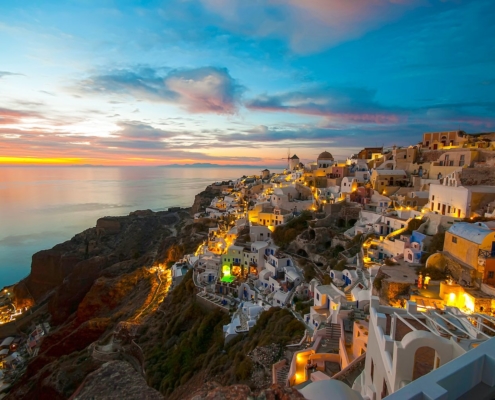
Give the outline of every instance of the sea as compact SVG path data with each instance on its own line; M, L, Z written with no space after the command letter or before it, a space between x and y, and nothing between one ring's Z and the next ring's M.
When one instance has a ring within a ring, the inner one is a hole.
M51 248L55 245L68 240L76 234L94 226L98 217L127 215L132 211L146 209L162 211L174 206L189 207L193 204L195 195L213 182L238 178L247 175L260 174L261 168L212 167L208 168L184 167L177 168L155 167L55 167L0 167L0 288L17 282L29 274L32 255L38 251Z

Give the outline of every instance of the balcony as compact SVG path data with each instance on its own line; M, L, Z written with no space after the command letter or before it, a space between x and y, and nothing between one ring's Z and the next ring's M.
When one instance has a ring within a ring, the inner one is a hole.
M481 258L485 259L485 260L489 258L495 258L495 251L485 250L480 249L479 252L478 256Z

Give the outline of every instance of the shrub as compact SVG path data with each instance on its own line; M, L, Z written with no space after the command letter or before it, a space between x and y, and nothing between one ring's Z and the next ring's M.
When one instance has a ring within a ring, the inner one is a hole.
M346 249L343 246L339 245L338 245L331 249L330 257L334 258L337 257L339 257L337 256Z
M304 268L304 277L307 282L311 281L312 279L316 277L316 274L312 265L308 263Z
M439 232L433 236L431 241L428 247L428 251L431 253L434 253L438 251L443 251L445 237L445 233L443 232Z
M356 245L360 244L363 237L363 234L361 233L359 233L353 237L351 241L348 242L346 246L347 248L348 249ZM338 247L337 245L336 247Z
M377 276L373 282L373 287L378 291L380 291L382 287L382 284L383 276Z
M235 370L235 374L237 379L244 381L248 379L251 375L252 370L253 368L253 364L250 358L246 357L245 359L238 364Z
M304 211L298 217L294 218L284 225L276 227L272 235L275 244L281 247L287 246L291 242L301 233L308 228L308 221L312 219L312 214L308 211Z
M337 264L331 269L338 271L342 271L347 268L347 264L346 260L341 260L337 262Z
M424 222L422 219L417 219L413 218L415 219L410 220L407 227L407 233L412 234L412 232L418 229Z

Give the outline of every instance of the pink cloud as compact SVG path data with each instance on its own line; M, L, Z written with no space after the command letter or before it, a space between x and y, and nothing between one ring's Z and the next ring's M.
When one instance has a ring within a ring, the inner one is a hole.
M267 36L271 35L286 38L289 42L293 50L299 53L308 53L349 40L359 37L367 32L380 26L398 19L407 11L420 6L428 6L428 0L275 0L259 2L247 2L243 0L201 0L204 6L211 11L222 17L228 28L259 36ZM271 9L277 10L284 17L274 16Z
M17 123L26 118L37 117L37 114L32 112L26 111L19 111L10 109L0 108L0 125L4 125L13 124Z

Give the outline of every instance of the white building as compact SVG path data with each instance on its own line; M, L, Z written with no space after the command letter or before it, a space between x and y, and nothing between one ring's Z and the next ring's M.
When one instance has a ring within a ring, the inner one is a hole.
M257 302L253 301L245 301L240 304L237 310L232 317L231 322L228 324L223 326L223 330L225 338L225 343L227 343L240 333L244 333L249 331L256 323L259 316L265 309L262 305Z
M479 212L481 216L484 215L483 208L488 209L488 204L495 199L495 186L475 185L477 186L462 186L460 179L461 169L444 177L441 184L431 184L429 189L430 199L429 207L432 212L453 217L462 218L469 218Z
M373 297L371 301L368 345L367 350L365 368L362 374L356 379L353 388L360 391L363 397L380 400L406 386L411 382L446 364L474 348L490 337L481 331L470 323L466 315L462 314L457 308L449 307L443 312L433 310L423 313L417 311L416 303L408 302L405 309L379 305L379 297ZM478 315L478 326L482 327L487 321L484 316ZM432 398L452 399L457 397L449 396ZM430 398L432 397L400 397L405 398ZM491 381L495 384L495 380L492 375Z
M452 399L493 399L495 396L495 374L493 373L495 366L495 338L492 338L469 351L445 365L443 365L409 384L386 398L392 400L427 399L435 400Z
M358 184L358 179L354 177L344 177L342 180L340 188L342 194L351 193L355 191L359 185Z

